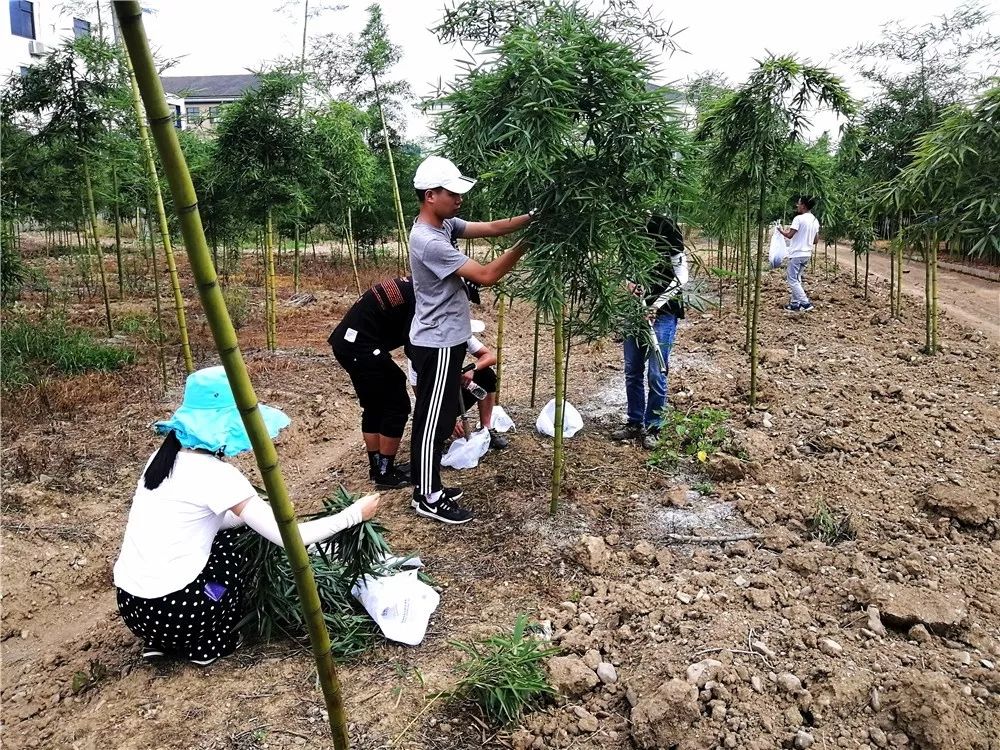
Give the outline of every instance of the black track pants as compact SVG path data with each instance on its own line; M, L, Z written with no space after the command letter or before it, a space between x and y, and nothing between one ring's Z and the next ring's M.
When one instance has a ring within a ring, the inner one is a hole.
M459 411L460 387L460 371L467 350L466 343L448 348L432 348L410 345L410 358L417 377L416 397L413 418L411 445L411 480L417 488L418 494L429 495L441 489L440 466L444 441L452 434Z

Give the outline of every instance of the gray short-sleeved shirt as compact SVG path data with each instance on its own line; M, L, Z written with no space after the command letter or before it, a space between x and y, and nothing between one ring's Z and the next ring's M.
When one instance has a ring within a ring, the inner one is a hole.
M416 300L415 312L410 330L410 342L419 347L443 348L464 344L472 336L468 297L463 281L455 273L469 258L451 244L452 237L461 238L467 223L460 218L446 219L440 229L417 220L414 224L409 237L410 263Z

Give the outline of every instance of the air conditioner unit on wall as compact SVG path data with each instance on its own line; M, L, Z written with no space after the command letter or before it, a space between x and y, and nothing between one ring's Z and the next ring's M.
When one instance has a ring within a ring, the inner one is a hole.
M32 39L29 43L29 54L33 56L42 56L48 53L48 47L43 43Z

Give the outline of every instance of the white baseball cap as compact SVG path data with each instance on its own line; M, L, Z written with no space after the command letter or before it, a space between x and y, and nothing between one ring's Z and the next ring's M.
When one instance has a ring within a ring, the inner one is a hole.
M464 194L476 184L476 180L462 175L460 171L450 160L437 156L429 156L418 166L414 178L414 188L418 190L424 190L442 187L454 193Z

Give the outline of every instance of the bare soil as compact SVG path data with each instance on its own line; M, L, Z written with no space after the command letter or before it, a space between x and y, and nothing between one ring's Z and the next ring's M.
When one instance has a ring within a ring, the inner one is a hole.
M405 490L386 494L382 517L397 552L419 552L443 593L424 644L412 649L384 642L340 671L357 748L780 748L1000 748L1000 388L995 340L959 315L968 295L942 282L941 354L924 356L920 300L908 298L903 321L889 320L886 283L875 279L867 302L843 273L806 280L817 310L792 317L780 310L786 291L778 273L765 278L761 324L762 404L749 411L742 320L728 292L722 312L691 313L680 328L671 364L670 394L675 408L723 407L743 458L652 471L638 446L612 443L607 435L622 417L621 353L613 340L578 346L573 350L569 395L587 424L571 441L560 512L547 516L551 442L533 431L535 414L551 396L551 347L544 335L536 406L529 406L533 313L518 303L508 316L501 400L519 426L508 451L490 453L477 469L448 477L462 484L478 518L463 528L444 527L414 516ZM183 389L175 345L171 347L171 386L163 393L148 343L133 342L145 352L140 363L120 373L61 379L5 396L2 430L3 745L10 748L240 748L330 747L311 657L294 643L255 644L205 669L186 664L148 665L116 613L111 576L139 467L157 444L148 426L174 409ZM281 462L300 512L313 511L338 482L358 491L367 484L356 405L348 380L328 352L324 338L355 297L349 268L306 257L303 284L316 301L292 306L290 264L282 271L277 354L263 352L263 302L258 286L241 340L260 400L287 410L293 421L279 443ZM551 667L564 696L524 719L520 727L493 728L475 708L433 696L455 685L459 654L447 643L509 629L520 612L548 624L565 658ZM821 504L849 515L855 537L830 545L811 537L810 522ZM211 341L196 301L187 305L198 363L212 364ZM100 330L101 306L96 296L72 305L71 320ZM753 539L691 544L671 536L741 537ZM115 303L116 311L153 309L148 298ZM496 334L496 309L483 309L488 339ZM93 684L74 694L76 674ZM386 273L366 267L363 284Z

